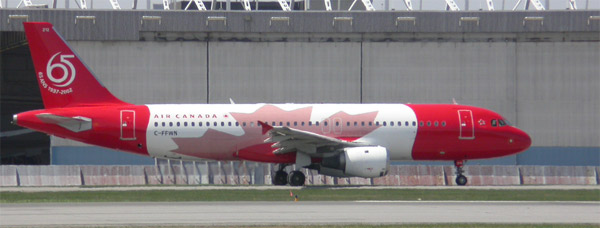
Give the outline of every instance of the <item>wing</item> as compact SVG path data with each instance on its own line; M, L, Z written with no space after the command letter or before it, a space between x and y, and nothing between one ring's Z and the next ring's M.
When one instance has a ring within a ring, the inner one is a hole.
M277 149L272 153L277 154L281 154L293 152L300 152L311 156L321 156L333 153L335 154L341 152L340 148L364 146L367 144L362 143L346 141L310 132L282 126L271 126L263 122L259 121L262 127L262 134L269 134L269 138L264 141L267 143L273 143L272 147Z

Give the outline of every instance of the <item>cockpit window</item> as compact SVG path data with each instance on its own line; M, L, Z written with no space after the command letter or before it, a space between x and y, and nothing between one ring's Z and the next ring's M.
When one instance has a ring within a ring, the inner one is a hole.
M496 119L492 119L491 121L491 125L492 127L496 127L497 125L497 120Z
M503 121L505 120L499 119L498 122L499 122L499 126L506 126L507 124Z

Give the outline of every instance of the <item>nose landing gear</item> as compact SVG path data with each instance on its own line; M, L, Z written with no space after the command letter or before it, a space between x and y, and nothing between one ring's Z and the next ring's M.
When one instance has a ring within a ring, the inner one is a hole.
M456 176L457 174L456 181L455 179L457 185L463 186L467 184L468 180L466 179L468 178L463 175L464 171L463 169L464 161L462 160L457 160L453 162L456 168Z

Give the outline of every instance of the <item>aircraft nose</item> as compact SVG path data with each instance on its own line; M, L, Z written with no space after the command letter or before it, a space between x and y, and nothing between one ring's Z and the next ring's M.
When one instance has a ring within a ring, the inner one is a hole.
M528 149L531 145L531 139L529 135L525 132L517 128L514 128L513 134L511 136L509 140L513 142L510 142L520 151L518 152Z

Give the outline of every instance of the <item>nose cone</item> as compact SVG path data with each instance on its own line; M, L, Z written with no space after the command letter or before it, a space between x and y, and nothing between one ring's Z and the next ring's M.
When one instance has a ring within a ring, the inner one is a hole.
M529 135L523 131L517 128L514 128L511 139L512 141L513 147L515 148L516 152L517 153L521 152L527 149L531 146L531 139Z

